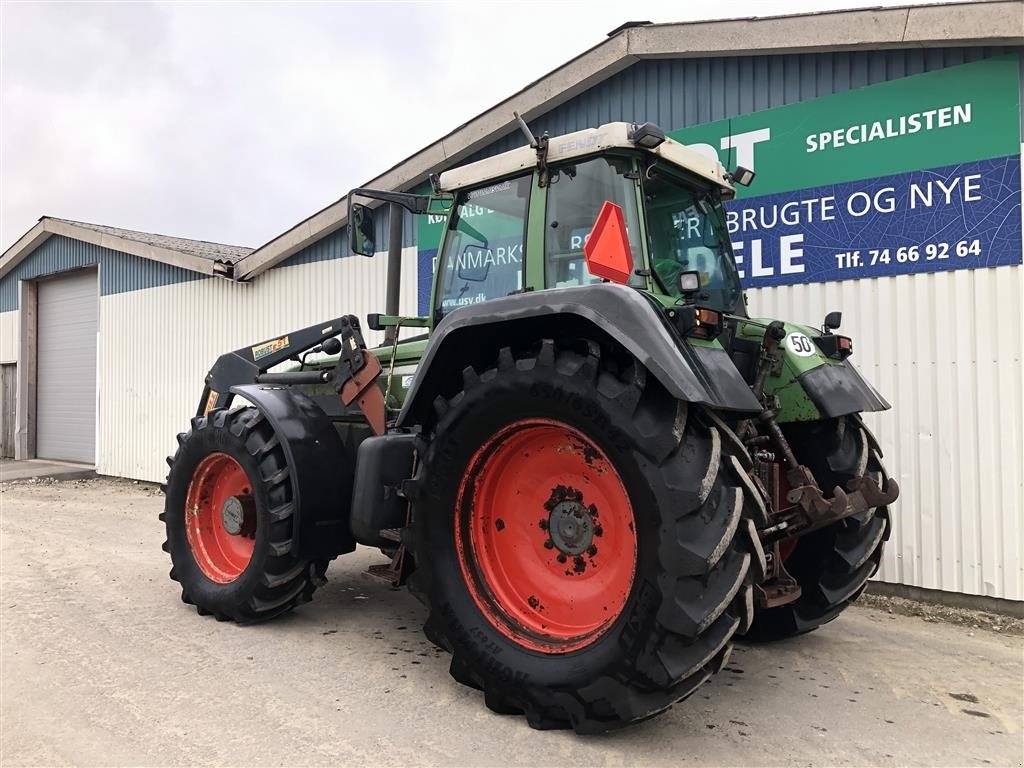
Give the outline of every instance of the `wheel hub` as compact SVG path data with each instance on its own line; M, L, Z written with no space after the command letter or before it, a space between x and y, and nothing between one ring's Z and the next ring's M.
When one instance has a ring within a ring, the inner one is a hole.
M579 502L566 500L557 503L551 511L548 520L548 530L551 541L556 548L565 554L574 556L584 553L592 546L594 535L595 523L588 508Z
M245 495L237 496L233 495L226 499L221 508L221 520L225 531L232 535L251 535L255 529L255 506L251 495Z

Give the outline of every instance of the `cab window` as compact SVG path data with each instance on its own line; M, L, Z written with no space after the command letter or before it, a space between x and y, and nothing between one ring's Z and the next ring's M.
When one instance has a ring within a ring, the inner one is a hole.
M548 190L545 233L545 283L548 288L573 286L602 281L587 271L583 249L605 200L619 205L623 211L631 251L637 270L643 267L634 183L632 176L632 163L628 158L600 157L575 164L561 166L556 169ZM630 285L642 285L642 278L634 273L630 280Z
M438 318L459 307L509 295L523 288L523 250L532 174L489 185L485 187L460 193L453 214L449 219L443 255L436 310Z
M723 210L719 193L653 168L646 174L643 182L652 267L670 296L679 296L679 274L693 270L700 274L701 290L698 303L728 312L734 310L741 295L741 289L732 254Z

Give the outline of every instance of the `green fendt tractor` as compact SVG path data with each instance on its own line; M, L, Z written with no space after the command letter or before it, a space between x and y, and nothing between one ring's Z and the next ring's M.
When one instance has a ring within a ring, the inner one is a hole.
M727 662L733 636L766 641L801 634L832 620L858 596L879 563L898 489L881 465L879 448L858 414L889 407L850 364L851 340L834 332L840 316L830 313L821 329L748 316L721 205L753 174L739 167L732 172L667 137L657 126L613 123L555 138L531 136L530 145L431 177L429 196L360 189L348 197L351 250L372 256L377 228L370 199L390 204L392 252L401 242L399 207L444 223L428 317L369 316L369 327L386 332L385 346L367 350L357 317L346 315L223 355L210 370L195 418L170 461L164 522L174 578L198 613L246 623L272 618L311 598L332 559L366 544L389 558L369 572L396 587L405 583L427 607L426 637L452 654L450 670L455 680L483 691L486 706L499 713L524 714L531 726L596 733L653 716L689 695ZM397 297L397 271L389 270L388 296ZM424 328L423 336L402 339L399 328ZM311 366L304 363L308 352L327 353Z

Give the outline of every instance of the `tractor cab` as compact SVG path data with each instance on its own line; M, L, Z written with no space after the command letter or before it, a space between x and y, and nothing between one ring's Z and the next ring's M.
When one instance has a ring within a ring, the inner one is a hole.
M442 173L433 180L434 193L406 207L417 212L447 208L447 220L438 250L431 306L431 326L458 308L524 292L580 286L611 281L641 289L669 304L686 302L736 314L746 313L721 201L733 197L733 177L721 165L669 138L654 126L613 123L549 140L530 136L531 145ZM372 213L355 203L351 242L354 252L372 253ZM753 174L739 169L747 182ZM603 213L605 225L597 227Z
M438 319L454 307L523 290L555 289L610 281L623 283L674 300L684 296L719 311L742 311L741 293L721 201L733 197L732 178L720 165L668 138L655 126L614 123L564 136L546 144L536 138L530 146L441 174L437 188L456 197L441 246L433 307ZM598 227L600 215L611 208L614 225ZM463 269L468 255L477 259L482 267L476 272ZM599 264L618 264L617 269L601 270ZM602 255L588 257L587 245ZM589 244L592 237L600 237L606 242ZM496 175L507 177L495 184ZM689 290L698 280L699 290Z

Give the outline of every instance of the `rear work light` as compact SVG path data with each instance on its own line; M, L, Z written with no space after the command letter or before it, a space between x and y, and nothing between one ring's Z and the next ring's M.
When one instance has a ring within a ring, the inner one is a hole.
M716 311L704 308L697 308L695 315L696 324L689 335L694 337L710 339L714 338L721 332L722 320L722 314Z
M670 309L668 315L683 336L706 339L715 339L722 331L722 313L710 309L691 306L684 306Z
M851 355L853 351L852 339L844 336L831 334L824 336L817 337L813 340L824 354L833 359L842 360Z

